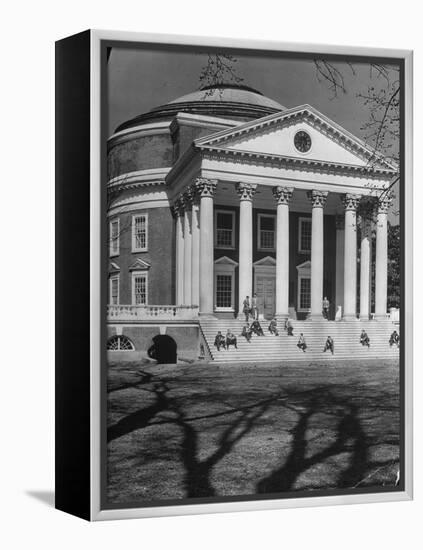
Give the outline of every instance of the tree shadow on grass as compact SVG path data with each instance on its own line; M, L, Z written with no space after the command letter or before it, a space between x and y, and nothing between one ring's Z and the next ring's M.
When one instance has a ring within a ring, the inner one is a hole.
M185 469L184 482L187 498L216 496L216 492L210 481L210 476L214 467L224 458L243 437L249 433L271 404L277 397L254 404L247 409L240 410L235 419L227 426L218 439L216 450L203 460L198 459L199 444L197 431L186 419L181 411L175 408L177 414L176 423L183 430L183 439L180 454Z
M170 390L164 382L158 382L153 385L152 393L155 395L155 402L151 405L135 412L125 417L107 429L107 442L110 442L131 432L147 427L152 419L159 413L165 410L169 407L169 403L166 397L166 393Z
M257 493L276 493L292 491L299 476L310 468L321 463L330 458L344 452L349 452L351 456L348 468L341 474L337 484L341 488L352 487L362 479L369 467L368 452L368 440L359 420L357 406L352 403L341 402L326 390L323 395L317 396L313 394L306 406L306 411L296 411L299 415L299 419L291 431L293 438L288 456L283 465L277 468L257 484ZM307 434L313 416L321 413L328 414L328 410L340 417L336 427L336 438L334 442L329 444L323 449L310 455Z

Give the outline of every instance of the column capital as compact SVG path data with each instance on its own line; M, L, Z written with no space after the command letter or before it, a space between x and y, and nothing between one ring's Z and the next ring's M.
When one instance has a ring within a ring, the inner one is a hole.
M217 179L211 179L200 177L195 180L194 186L199 197L209 197L213 198L216 190L217 184Z
M345 210L346 211L350 210L351 211L356 211L357 208L360 200L360 195L350 194L346 194L342 196L341 200Z
M378 214L387 214L389 208L392 204L392 199L391 197L386 195L387 196L381 197L383 198L378 198L377 205L377 210Z
M315 208L324 208L328 194L328 192L315 190L310 190L312 191L307 191L307 196L312 203L312 207Z
M290 187L277 186L272 188L272 192L274 197L278 204L288 205L292 197L292 196L294 189Z
M252 201L254 195L256 191L257 185L240 182L239 182L236 187L237 192L240 198L240 201Z
M195 190L194 186L191 186L186 189L184 193L182 194L181 199L182 200L184 205L185 211L190 210L192 209L193 201L194 203L196 193Z
M174 202L173 206L171 208L172 213L175 218L182 217L184 214L185 209L184 206L184 202L182 198L178 197Z

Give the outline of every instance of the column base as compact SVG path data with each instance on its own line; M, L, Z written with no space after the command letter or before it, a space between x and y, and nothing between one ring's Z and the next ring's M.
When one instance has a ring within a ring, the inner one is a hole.
M389 314L387 313L383 314L374 314L373 317L374 320L384 320L389 319Z
M368 315L360 315L360 318L359 316L360 321L363 321L371 319L369 318L371 317L367 314Z
M359 320L356 315L352 314L344 314L344 315L342 319L344 321L357 321Z

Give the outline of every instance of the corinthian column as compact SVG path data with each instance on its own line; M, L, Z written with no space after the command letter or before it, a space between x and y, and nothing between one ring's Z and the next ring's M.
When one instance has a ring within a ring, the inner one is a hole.
M312 205L312 230L311 253L311 307L310 318L322 318L323 287L324 245L324 230L323 226L324 216L324 207L327 198L328 192L313 190L307 193L308 197L311 201Z
M360 319L369 319L370 311L370 298L371 294L370 290L371 274L371 221L362 218L361 222L361 226L360 269Z
M345 210L345 235L344 258L344 319L356 319L357 282L357 235L356 210L360 199L359 195L345 194L342 199Z
M198 178L195 185L200 199L200 259L199 274L200 278L199 285L199 311L200 315L213 315L213 289L214 267L213 254L214 250L213 237L213 199L218 180L214 180L203 178Z
M192 281L191 286L191 298L192 305L199 305L199 300L200 260L199 256L200 246L200 222L199 197L196 189L194 185L193 190L192 215L191 231L192 233L192 245L191 278Z
M252 202L257 186L251 184L239 183L236 188L240 198L240 216L239 239L239 283L238 287L239 297L239 302L238 315L242 318L243 302L247 294L251 299L252 291L252 241L253 237L252 224Z
M388 196L378 200L377 222L376 231L376 264L375 287L375 316L381 318L385 316L387 312L387 275L388 253L388 242L387 213L392 200Z
M191 231L192 221L192 193L190 189L184 193L183 198L185 208L184 231L184 305L192 305L191 288L191 279L192 275L191 271L192 263L192 235Z
M183 203L179 198L175 203L173 211L176 221L176 283L175 287L176 291L176 305L182 305L184 300L184 212Z
M283 187L279 186L272 189L275 198L277 202L276 254L276 315L279 320L288 318L289 302L289 202L292 196L293 188Z

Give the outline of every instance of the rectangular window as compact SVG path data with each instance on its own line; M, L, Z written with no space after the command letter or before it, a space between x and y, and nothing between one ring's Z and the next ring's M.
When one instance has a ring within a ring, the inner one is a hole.
M216 308L232 308L232 275L224 275L218 274L216 277Z
M299 310L309 310L311 306L311 279L307 277L308 278L300 278L299 282L300 282Z
M109 283L109 303L112 305L118 305L119 303L119 277L118 275L110 278Z
M311 253L311 247L312 225L311 218L299 218L299 253Z
M271 215L258 214L258 248L262 250L275 250L275 217Z
M132 273L132 295L133 301L132 299L134 305L147 305L147 276L144 272L144 274Z
M148 217L145 213L144 215L134 215L132 221L132 252L146 251L148 247Z
M216 231L215 236L215 246L219 248L234 248L235 244L234 239L234 225L235 213L230 211L216 211L215 222Z
M119 219L114 219L116 220L111 221L109 225L110 243L110 256L114 256L119 254Z

